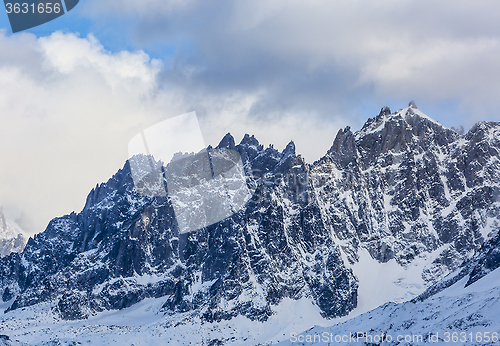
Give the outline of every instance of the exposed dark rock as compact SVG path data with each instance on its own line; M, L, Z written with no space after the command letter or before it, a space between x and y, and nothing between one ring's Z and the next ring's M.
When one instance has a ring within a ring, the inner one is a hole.
M233 136L229 133L227 133L221 141L217 147L217 149L224 148L228 149L235 150L235 142Z
M389 107L386 106L382 108L379 114L379 117L387 115L390 115L391 113L391 111Z
M243 208L224 220L189 233L180 232L171 197L154 194L159 177L145 177L138 187L132 179L130 161L107 182L96 186L89 194L83 211L52 220L45 231L30 239L22 255L15 253L0 260L0 291L3 301L14 299L9 311L43 302L50 302L64 320L84 319L98 311L127 308L146 298L164 298L163 310L165 314L189 313L211 322L243 315L253 320L265 321L272 313L272 307L287 299L309 298L318 306L325 317L345 316L357 306L357 282L351 270L343 263L342 254L351 263L356 262L359 248L365 248L377 261L384 262L394 259L402 265L408 265L422 253L441 249L437 259L423 272L424 280L432 283L458 267L468 254L479 249L485 241L497 237L500 218L500 123L478 123L464 137L421 114L413 102L410 107L392 114L385 106L378 116L368 120L360 131L353 133L349 127L339 130L332 146L323 158L309 166L296 152L295 144L291 141L281 153L271 146L265 149L253 136L245 135L238 146L230 134L226 135L216 149L209 148L214 160L225 160L217 152L226 149L239 153L246 174L248 189L254 194ZM206 171L196 171L202 153L181 158L161 172L181 176L190 172L193 184L215 175L216 168L209 165ZM470 280L476 280L499 265L497 246L491 245L484 258L469 265ZM140 156L132 164L162 165L145 156ZM228 155L228 167L234 162Z

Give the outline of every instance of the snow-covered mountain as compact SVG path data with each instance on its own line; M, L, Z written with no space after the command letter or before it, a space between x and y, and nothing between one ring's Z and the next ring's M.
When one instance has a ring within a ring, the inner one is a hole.
M252 136L246 135L237 146L231 134L226 135L215 149L209 147L208 152L226 149L237 151L241 157L249 189L254 194L244 208L222 221L191 233L180 233L170 196L142 196L135 188L129 161L108 181L91 190L83 211L52 220L46 230L30 240L21 254L14 253L0 260L0 293L5 311L0 332L28 343L42 343L49 340L97 340L98 335L108 335L107 343L124 333L138 335L135 343L178 344L263 344L287 339L290 331L301 331L315 325L329 325L341 318L351 318L387 302L401 302L413 299L473 257L484 243L498 235L500 212L500 123L484 122L477 124L465 135L444 127L421 112L412 101L408 107L393 113L386 107L354 134L349 127L339 131L327 154L312 165L296 154L293 141L281 152L270 146L266 149ZM170 162L167 172L192 173L195 160ZM136 156L133 165L151 165L150 157ZM41 329L47 337L39 340Z
M451 272L486 240L498 233L499 226L500 174L499 158L500 140L500 123L479 122L464 136L444 127L419 111L413 102L409 107L393 113L385 106L374 119L369 119L360 131L353 134L349 128L339 131L332 147L324 157L314 164L313 175L314 188L318 195L325 223L329 225L346 257L346 263L352 263L360 283L360 304L374 287L381 287L379 297L384 297L386 301L403 301L422 292L424 288ZM367 308L375 308L372 301L367 303ZM391 282L398 282L396 286L387 286Z
M1 206L0 209L0 257L6 256L13 252L20 253L24 248L29 237L25 233L16 223L6 219Z

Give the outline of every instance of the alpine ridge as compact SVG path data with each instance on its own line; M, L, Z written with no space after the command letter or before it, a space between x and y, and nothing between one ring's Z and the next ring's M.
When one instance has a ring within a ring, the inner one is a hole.
M242 317L261 324L269 321L286 302L308 301L324 319L330 319L367 311L389 301L408 301L439 284L443 278L469 263L470 285L496 268L494 262L477 258L481 247L496 248L500 217L500 122L479 122L465 134L443 126L420 111L412 100L408 107L394 112L385 106L356 133L348 127L339 130L331 147L323 157L310 165L298 154L292 140L281 153L271 145L265 149L254 136L246 135L238 145L230 134L225 135L216 148L208 147L208 152L216 153L224 148L237 151L242 160L247 185L253 195L242 210L217 223L189 233L180 233L170 196L150 196L138 193L133 181L129 161L107 182L96 186L89 194L83 211L53 219L45 231L30 239L22 253L13 253L0 260L0 294L6 308L5 316L14 316L22 307L47 306L54 318L62 320L86 320L105 312L123 310L153 299L161 300L161 308L156 312L171 322L165 328L195 320L205 323L231 321ZM170 163L169 171L188 172L193 167L181 159ZM378 299L370 292L380 284L386 295ZM217 339L214 344L246 343L228 338ZM150 164L151 157L137 156L134 163ZM370 268L384 268L377 277L369 276Z

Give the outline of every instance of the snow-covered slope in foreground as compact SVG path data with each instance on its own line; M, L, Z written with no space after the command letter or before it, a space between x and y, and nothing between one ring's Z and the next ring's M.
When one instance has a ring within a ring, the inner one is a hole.
M464 288L470 276L465 276L454 284L424 301L416 300L399 304L389 303L369 312L334 326L327 327L318 325L332 322L321 318L319 309L305 299L297 301L286 299L275 309L276 313L266 322L251 321L245 317L239 316L231 320L212 323L204 323L198 320L180 323L174 319L166 318L160 310L163 303L163 299L147 299L127 309L104 312L83 321L62 322L52 313L48 304L38 304L4 316L0 321L0 334L8 331L9 339L4 345L74 345L78 344L101 345L219 345L227 344L238 345L396 345L496 345L500 331L500 269L497 269ZM9 304L3 303L0 309L5 309ZM448 278L458 275L459 271Z
M22 309L2 316L0 320L0 335L7 334L10 340L5 345L74 345L78 344L97 345L219 345L227 344L236 345L268 345L284 339L293 331L306 329L327 322L320 315L320 310L307 299L294 300L286 299L274 309L275 314L266 322L253 321L243 316L238 316L232 319L211 323L203 322L198 319L179 322L179 317L167 317L160 311L165 299L148 298L127 309L103 312L82 321L61 321L51 310L49 304L40 304ZM10 305L2 303L0 309L5 309Z
M41 304L23 309L2 318L0 332L8 330L10 339L7 345L73 345L78 343L96 345L217 345L221 342L239 345L268 345L287 338L280 345L309 345L313 344L330 345L367 345L371 336L374 345L378 345L384 335L385 345L408 345L427 344L440 345L494 345L500 330L500 269L497 269L466 287L469 276L464 277L451 286L423 301L415 301L398 304L390 303L350 320L332 327L316 327L303 331L312 325L326 322L320 317L319 309L306 300L294 301L287 299L276 309L276 313L265 324L239 316L232 320L215 323L202 323L198 320L187 323L179 323L161 314L162 299L147 299L127 309L101 313L84 321L67 322L63 323L51 313L49 306ZM6 308L8 304L3 303L0 308ZM398 343L398 338L404 341Z
M295 331L286 336L289 339L278 344L283 346L294 345L415 345L423 344L440 345L498 345L500 336L500 255L498 238L482 248L482 253L466 263L458 270L437 283L416 299L403 303L387 303L376 309L344 322L331 327L316 327L303 331Z

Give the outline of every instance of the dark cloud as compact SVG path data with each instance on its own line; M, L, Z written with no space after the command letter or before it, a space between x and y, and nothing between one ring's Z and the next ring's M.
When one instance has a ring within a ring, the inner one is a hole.
M361 122L368 115L361 112L360 103L369 103L375 113L383 101L416 98L427 113L442 113L439 105L453 103L460 120L469 123L487 115L496 107L500 68L500 25L495 15L500 9L500 3L492 1L469 2L463 1L382 1L376 2L344 1L317 1L311 2L282 0L263 2L250 0L232 1L141 1L102 0L91 2L92 13L124 20L133 15L136 21L128 30L138 46L147 50L166 45L175 48L170 67L164 74L165 81L185 88L187 94L203 100L203 95L240 92L260 95L251 108L252 116L300 111L320 113L324 118L345 117L354 122ZM429 114L446 123L452 120L437 114Z

